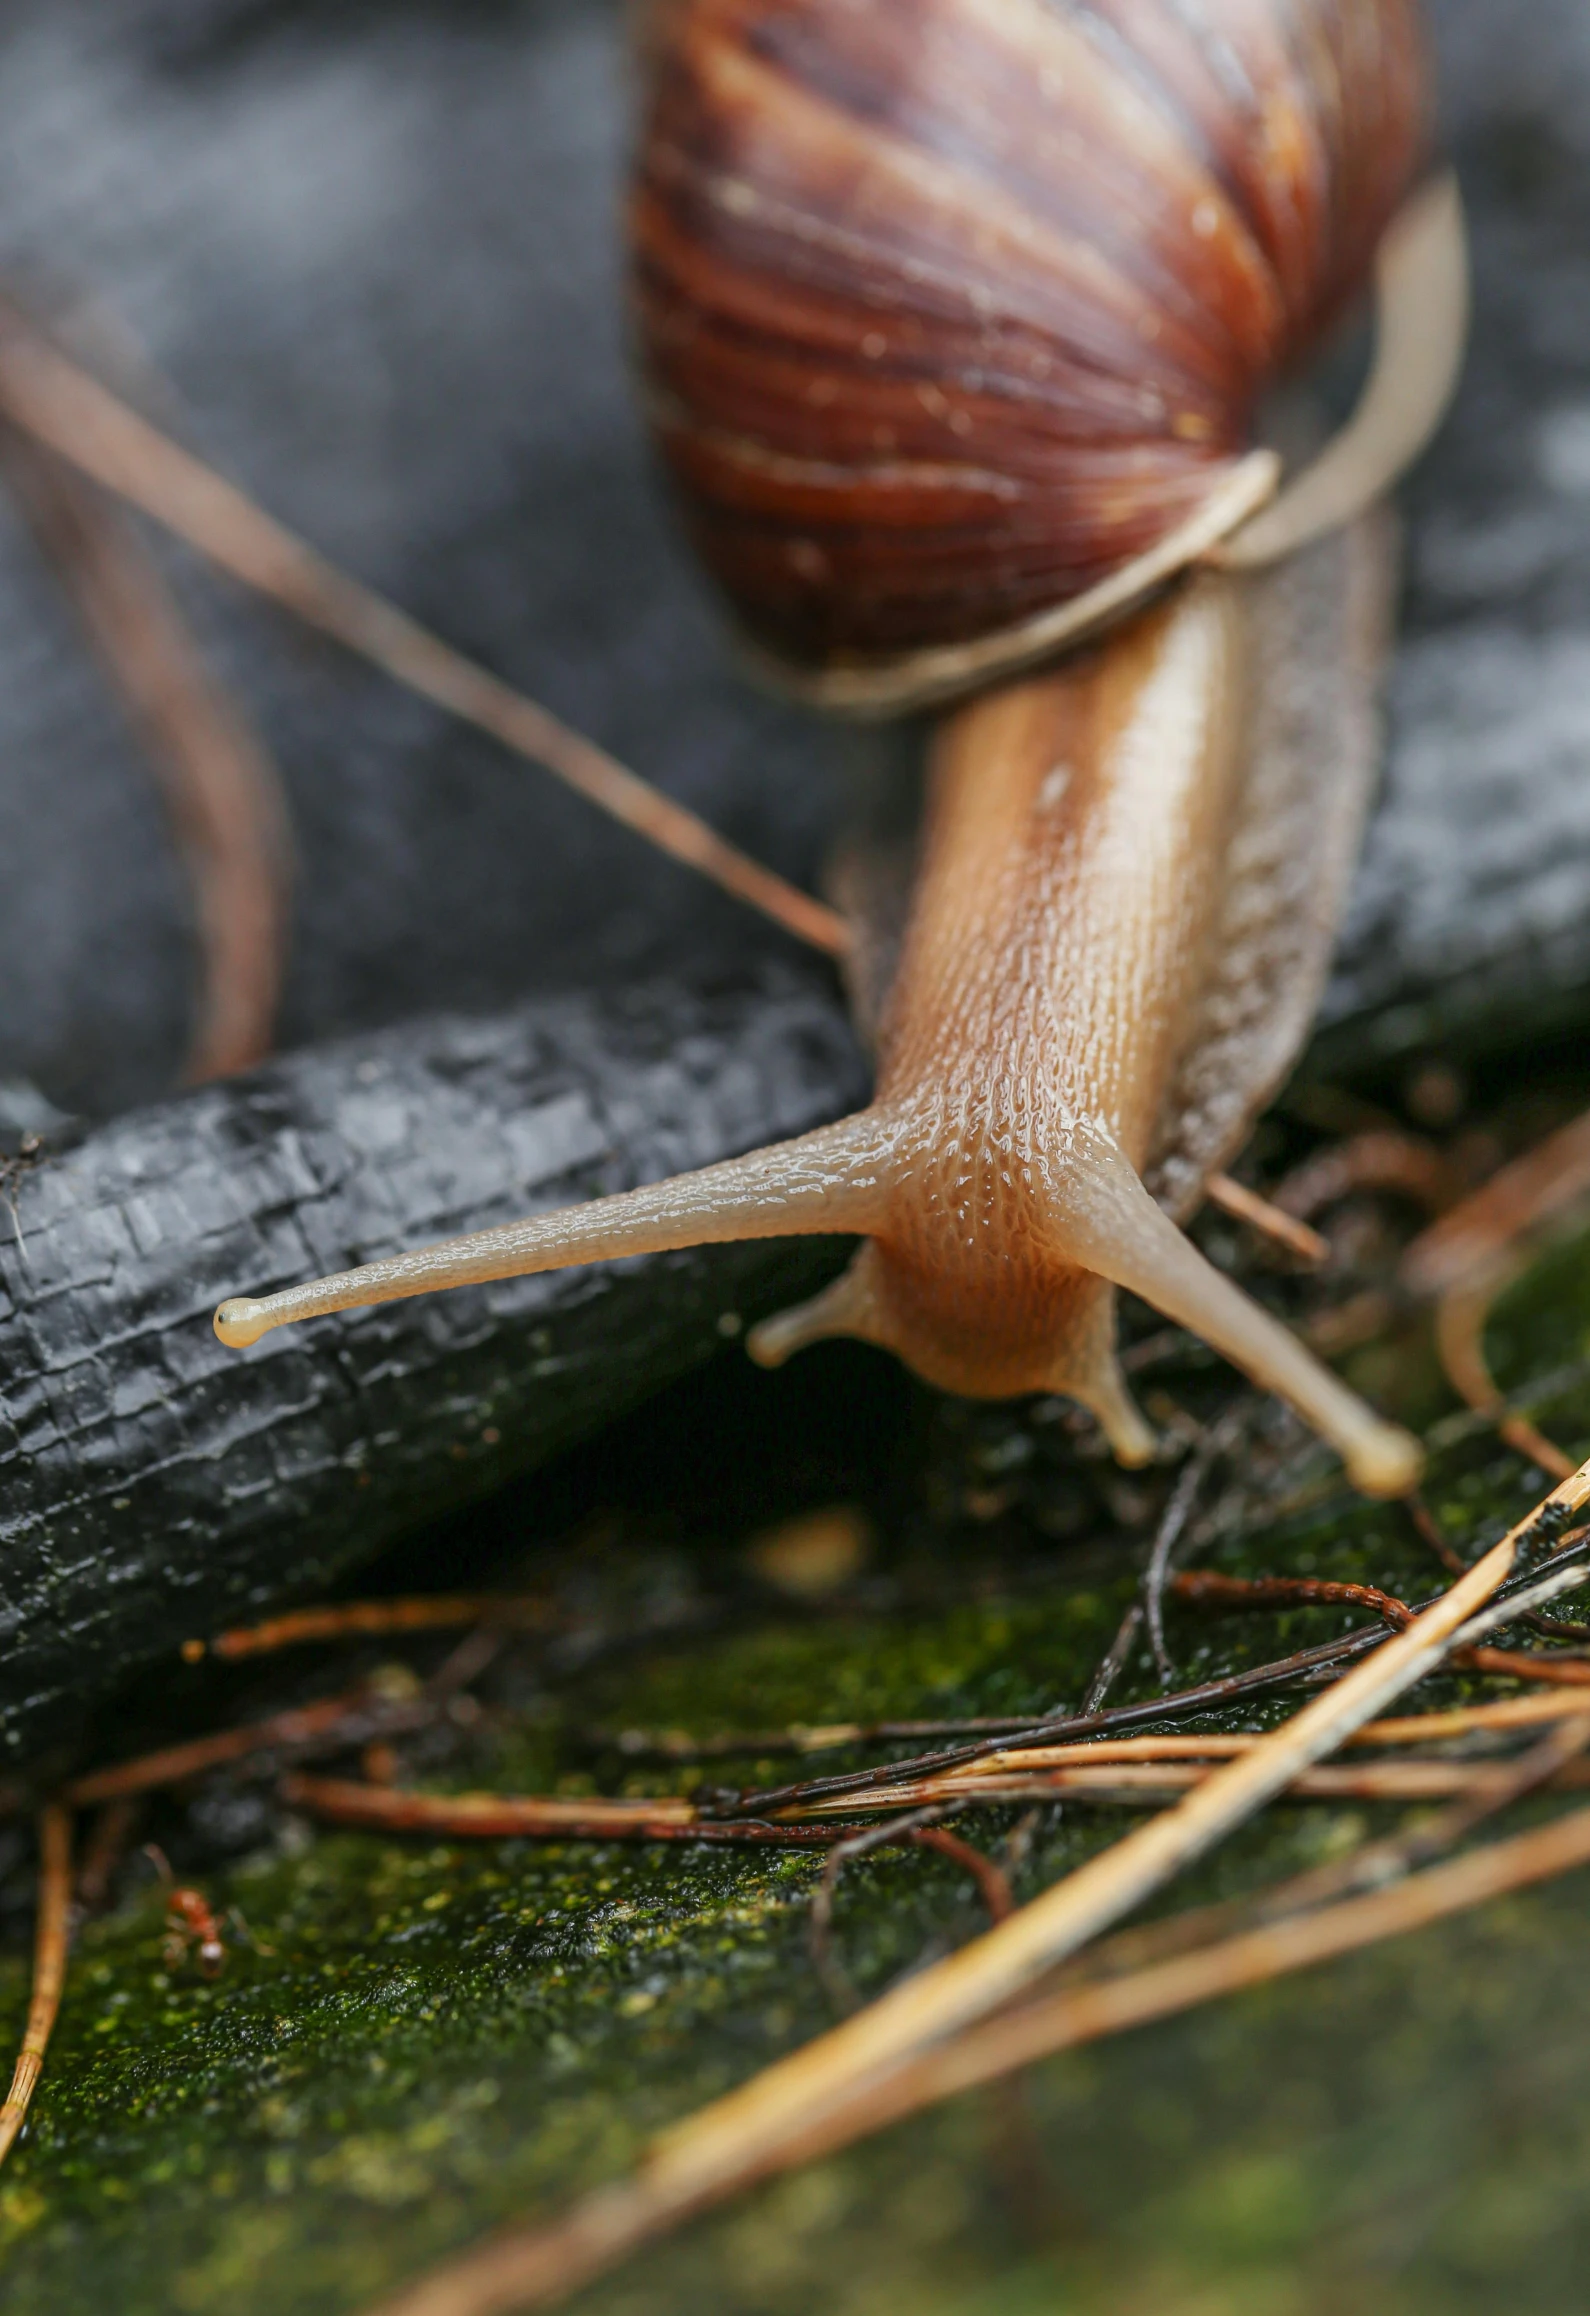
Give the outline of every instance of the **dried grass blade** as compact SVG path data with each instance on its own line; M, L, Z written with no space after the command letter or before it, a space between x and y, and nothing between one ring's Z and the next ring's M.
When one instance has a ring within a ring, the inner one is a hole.
M485 731L511 750L538 763L605 812L811 945L833 955L848 948L848 931L837 913L750 858L699 819L525 696L472 662L379 595L343 573L67 358L14 306L0 304L0 408L12 423L107 489L139 508L220 567L438 706Z
M1228 1994L1424 1927L1503 1895L1590 1864L1590 1810L1581 1810L1532 1832L1479 1849L1380 1890L1227 1937L1139 1970L1029 1999L891 2070L858 2079L842 2102L744 2165L736 2177L691 2182L657 2165L585 2199L553 2227L503 2234L383 2304L372 2316L500 2316L503 2311L555 2304L645 2243L753 2180L822 2157L921 2108L1075 2046L1170 2016Z
M193 1084L247 1068L270 1052L286 955L290 846L285 795L276 765L211 674L158 570L120 514L61 460L10 427L0 431L4 469L39 545L54 567L117 687L164 793L193 891L203 964L201 997L185 1075Z
M9 2092L0 2112L0 2164L5 2159L23 2126L42 2068L64 1987L70 1932L72 1884L71 1860L72 1819L65 1807L51 1803L39 1815L40 1873L32 1989L29 2011Z

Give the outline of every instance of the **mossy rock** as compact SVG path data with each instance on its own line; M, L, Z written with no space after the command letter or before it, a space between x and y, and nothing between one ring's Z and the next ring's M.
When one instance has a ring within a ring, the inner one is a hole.
M216 1983L163 1961L161 1895L153 1880L82 1934L35 2118L0 2182L5 2305L38 2316L112 2305L132 2316L226 2308L231 2316L351 2312L499 2220L550 2206L621 2169L654 2130L820 2029L831 2016L808 1951L814 1856L660 1846L463 1844L322 1833L278 1817L269 1838L204 1882L247 1921ZM847 2316L1036 2316L1036 2310L1323 2313L1347 2304L1411 2313L1574 2306L1590 2222L1580 2080L1590 2049L1579 1962L1586 1884L1579 1879L1034 2070L1016 2104L977 2094L760 2193L587 2292L579 2305L615 2316L784 2316L819 2305ZM890 1535L869 1575L819 1612L774 1604L592 1662L526 1708L469 1732L433 1781L520 1790L657 1790L668 1774L582 1748L581 1732L617 1724L713 1731L837 1717L1036 1711L1081 1691L1135 1581L1127 1550L1050 1548L1037 1563L978 1553L964 1529L945 1542L938 1598L920 1576L889 1593ZM1417 1597L1436 1572L1400 1512L1347 1499L1306 1449L1289 1512L1229 1518L1218 1565L1373 1577ZM979 1927L970 1887L938 1856L898 1852L850 1868L836 1922L844 1963L865 1992ZM1590 1442L1590 1241L1545 1263L1500 1309L1489 1342L1508 1384L1555 1374L1538 1414L1570 1448ZM1429 1495L1454 1536L1485 1543L1539 1493L1539 1479L1471 1424L1448 1420ZM1283 1805L1221 1852L1173 1901L1247 1888L1361 1839L1365 1811ZM1342 1629L1338 1611L1172 1623L1180 1668L1190 1677L1238 1668ZM1119 1815L1052 1811L1021 1877L1030 1893L1120 1831ZM7 2033L21 2026L28 1972L19 1943L0 1977ZM1225 1716L1225 1726L1263 1727L1288 1707L1273 1699ZM731 1781L784 1774L779 1760L713 1763ZM991 1845L1009 1820L989 1816L961 1827Z

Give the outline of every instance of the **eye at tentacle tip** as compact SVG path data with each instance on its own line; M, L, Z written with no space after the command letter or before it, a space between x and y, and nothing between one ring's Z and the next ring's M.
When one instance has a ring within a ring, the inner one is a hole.
M262 1315L262 1306L255 1298L239 1297L229 1299L221 1304L215 1314L213 1324L216 1337L229 1348L240 1349L251 1347L269 1330L270 1321Z
M1346 1453L1347 1474L1358 1491L1373 1498L1388 1500L1406 1496L1417 1486L1425 1465L1425 1453L1419 1441L1401 1427L1373 1420Z

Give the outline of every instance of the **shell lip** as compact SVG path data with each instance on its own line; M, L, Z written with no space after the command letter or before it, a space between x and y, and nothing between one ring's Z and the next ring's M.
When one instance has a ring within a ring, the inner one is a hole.
M1282 465L1277 453L1262 448L1243 455L1223 475L1193 513L1152 546L1086 591L1016 624L960 644L935 646L865 662L853 661L813 668L789 661L754 640L741 638L741 656L755 675L786 696L827 711L863 720L902 716L944 702L1039 664L1131 611L1237 529L1276 494Z
M1436 171L1410 196L1384 236L1376 260L1377 343L1370 377L1352 418L1277 499L1282 463L1272 450L1254 449L1226 469L1191 516L1097 585L1030 618L968 641L866 660L835 661L815 669L783 658L753 638L742 641L744 660L773 688L821 709L859 719L881 719L927 708L1037 665L1130 612L1192 564L1206 560L1234 571L1262 567L1356 517L1376 502L1426 445L1449 405L1460 374L1469 320L1469 265L1461 197L1452 171Z

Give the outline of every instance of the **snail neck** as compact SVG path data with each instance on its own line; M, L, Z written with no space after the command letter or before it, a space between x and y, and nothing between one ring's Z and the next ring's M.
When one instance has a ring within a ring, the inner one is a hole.
M924 864L883 1036L877 1111L893 1136L886 1210L841 1287L758 1342L769 1353L837 1327L887 1344L940 1386L977 1397L1065 1389L1096 1407L1122 1451L1141 1455L1149 1444L1115 1374L1111 1248L1140 1234L1147 1197L1138 1178L1203 973L1231 814L1240 719L1237 635L1230 588L1216 581L1187 587L1089 660L976 700L946 721L934 752Z
M936 743L922 874L881 1043L879 1103L932 1114L936 1129L968 1155L987 1145L993 1195L1012 1154L1061 1200L1078 1131L1109 1137L1140 1167L1206 971L1233 810L1241 717L1240 632L1230 585L1205 580L1187 587L1086 661L978 699L947 720Z
M751 1349L771 1362L823 1334L854 1334L890 1348L933 1384L973 1397L1063 1391L1094 1409L1121 1461L1144 1461L1154 1442L1125 1389L1114 1350L1114 1291L1123 1285L1196 1332L1290 1402L1343 1451L1360 1486L1396 1493L1418 1468L1414 1443L1376 1420L1280 1326L1209 1265L1149 1195L1140 1177L1179 1063L1201 1018L1244 764L1242 604L1230 581L1209 576L1186 585L1089 660L971 703L945 725L935 752L924 863L884 1029L878 1102L856 1126L869 1136L869 1236L848 1271L824 1297L757 1330Z

